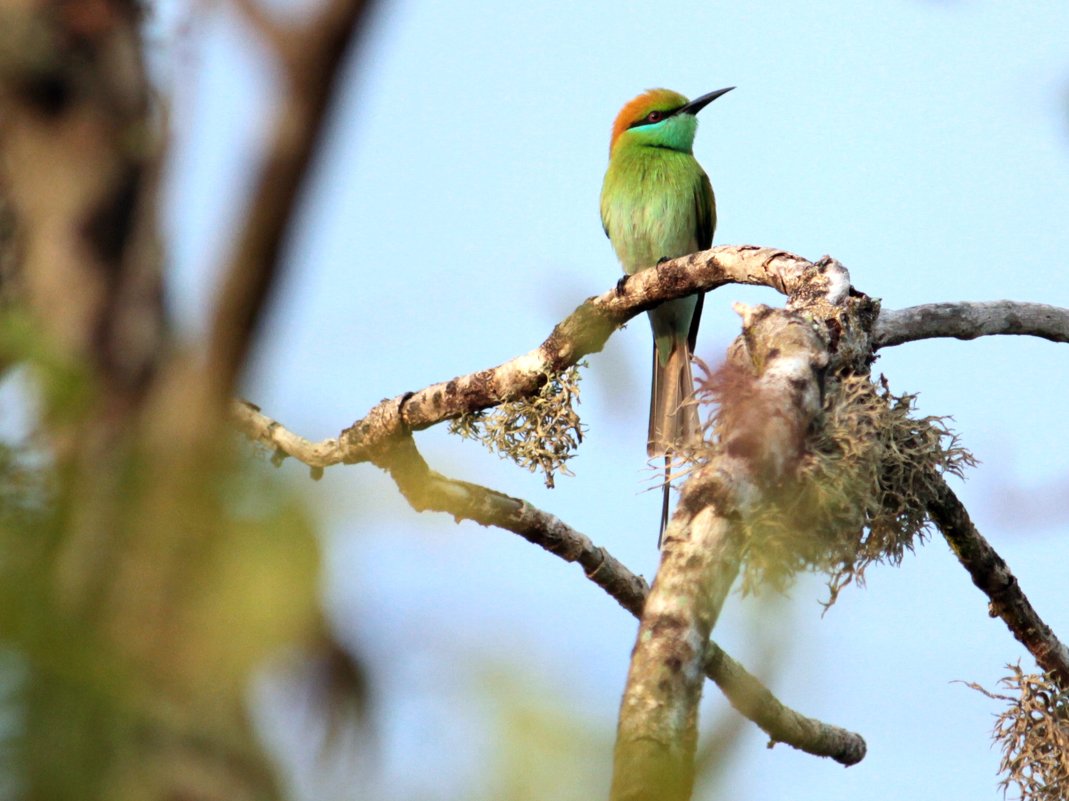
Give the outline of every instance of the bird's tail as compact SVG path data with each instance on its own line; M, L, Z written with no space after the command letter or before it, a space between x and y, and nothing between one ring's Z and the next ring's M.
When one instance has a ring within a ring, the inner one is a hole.
M653 350L653 370L648 437L648 456L665 455L665 480L660 533L662 537L667 524L669 503L670 454L687 449L701 439L701 430L697 407L693 400L693 380L690 361L690 352L686 340L681 338L673 343L673 347L665 364L661 365L656 344Z

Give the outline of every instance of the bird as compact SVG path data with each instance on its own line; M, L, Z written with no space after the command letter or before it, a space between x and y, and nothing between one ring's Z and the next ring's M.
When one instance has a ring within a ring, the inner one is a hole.
M600 199L601 222L625 274L622 282L639 271L656 267L661 262L709 248L716 225L716 203L711 181L692 153L700 110L735 87L726 87L688 101L682 94L666 89L650 89L626 103L615 118L612 128L609 157ZM665 302L648 312L653 334L653 368L647 448L648 457L665 456L665 476L659 546L668 522L671 453L686 449L702 437L696 405L690 401L694 391L691 364L703 303L703 293Z

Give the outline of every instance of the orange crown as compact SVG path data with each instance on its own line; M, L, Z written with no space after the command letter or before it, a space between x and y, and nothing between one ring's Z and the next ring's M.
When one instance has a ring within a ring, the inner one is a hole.
M634 123L645 117L652 111L672 111L688 103L687 98L680 94L671 90L661 88L648 90L626 103L618 114L614 122L610 144L610 155L620 136Z

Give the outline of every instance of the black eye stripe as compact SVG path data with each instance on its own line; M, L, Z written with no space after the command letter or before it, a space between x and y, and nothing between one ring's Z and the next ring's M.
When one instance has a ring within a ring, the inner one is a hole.
M628 127L629 129L657 123L673 116L679 111L679 108L666 110L654 110L650 112L645 116L631 123Z

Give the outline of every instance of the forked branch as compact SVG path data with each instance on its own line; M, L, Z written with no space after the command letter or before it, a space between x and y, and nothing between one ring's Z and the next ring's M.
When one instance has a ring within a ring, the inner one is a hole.
M990 304L981 321L961 326L976 305L956 306L937 323L914 310L880 313L879 303L851 290L848 273L830 258L814 263L774 249L722 246L641 271L613 290L585 301L535 349L500 365L383 401L335 438L314 443L293 434L248 404L235 403L232 413L245 434L317 469L336 464L370 461L388 470L414 508L435 510L512 531L564 558L582 564L588 575L642 621L620 719L613 798L686 798L692 783L697 707L703 673L714 677L735 706L778 740L850 765L864 756L864 743L858 735L796 716L707 639L742 558L738 517L790 472L800 456L805 432L820 411L825 376L866 376L876 348L931 336L976 336L991 333L1025 333L1065 342L1060 322L1069 312L1035 305ZM655 304L729 283L769 285L789 296L786 309L744 309L744 333L730 354L748 364L763 395L760 431L732 430L717 445L718 450L692 472L667 533L662 566L648 600L644 583L583 536L525 503L480 486L451 480L431 471L416 451L410 432L536 393L545 380L600 348L617 327ZM1013 594L1015 582L998 596L1020 640L1051 665L1064 665L1065 649ZM964 511L942 495L928 510L942 529L960 532ZM973 540L955 549L992 560ZM1014 324L1011 314L1031 310L1025 324ZM962 560L980 586L976 561ZM1026 627L1042 636L1029 642Z
M649 589L644 579L636 575L603 548L552 515L524 501L476 484L450 479L430 469L409 437L402 437L391 450L384 465L415 510L444 512L458 520L465 519L510 531L566 561L578 563L588 577L634 616L640 617ZM721 689L735 708L765 731L771 741L784 743L811 754L829 757L847 766L862 760L867 746L859 734L804 716L781 703L762 683L711 640L706 645L703 670ZM232 406L232 422L250 439L267 445L279 453L314 467L323 460L315 445L296 435L249 404L237 402Z

